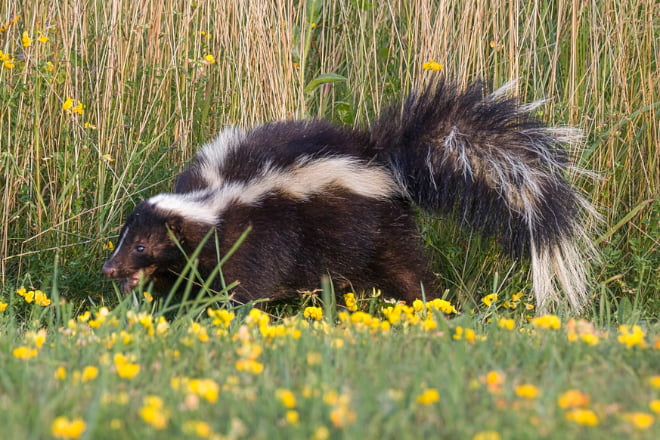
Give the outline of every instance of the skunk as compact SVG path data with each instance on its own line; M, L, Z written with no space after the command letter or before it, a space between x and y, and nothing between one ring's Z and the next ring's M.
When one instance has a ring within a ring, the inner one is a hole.
M245 230L251 228L244 241L221 267L224 282L237 282L230 295L238 304L260 299L282 299L319 286L321 278L328 274L338 289L381 289L385 296L407 301L438 296L435 276L430 271L415 221L415 206L431 212L452 215L460 224L496 239L510 256L530 258L537 305L542 308L565 299L576 312L587 302L585 252L592 248L585 222L594 209L567 180L566 174L576 169L570 164L568 147L579 137L575 130L549 128L531 114L540 103L522 104L509 94L506 86L490 94L481 81L462 89L442 77L388 109L366 130L338 127L322 120L271 122L248 129L226 128L214 141L202 147L194 159L178 177L173 193L161 193L139 203L121 230L117 247L103 266L103 273L111 279L123 279L122 287L126 292L145 280L153 282L154 290L167 294L197 247L197 272L207 278ZM218 276L211 287L221 288Z

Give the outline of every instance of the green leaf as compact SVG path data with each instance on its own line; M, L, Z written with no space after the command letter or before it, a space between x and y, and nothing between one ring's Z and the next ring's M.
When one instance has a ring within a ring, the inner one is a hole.
M347 78L341 75L333 73L325 73L327 74L322 74L313 79L308 83L304 89L305 93L310 93L317 89L320 86L324 84L339 82L348 80Z

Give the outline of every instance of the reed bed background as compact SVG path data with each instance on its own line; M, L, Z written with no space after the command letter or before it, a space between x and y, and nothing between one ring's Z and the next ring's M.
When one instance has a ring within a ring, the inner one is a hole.
M594 269L595 306L615 310L642 304L648 316L657 316L659 289L659 109L660 5L646 0L475 1L387 1L349 0L327 1L259 0L27 1L1 0L0 5L0 190L0 268L3 292L12 292L19 286L58 287L62 295L75 299L97 301L113 290L100 276L100 266L107 253L103 245L116 238L121 221L138 200L170 186L178 168L226 124L245 126L273 119L322 117L346 124L366 125L384 104L440 73L465 83L476 78L487 78L496 86L517 78L518 93L527 101L548 97L541 116L552 124L577 126L585 131L586 143L576 156L580 165L597 173L598 178L577 180L605 217L595 238L604 258ZM462 300L500 290L512 292L529 288L524 270L501 258L492 244L480 243L445 220L426 216L421 224L440 275L452 294ZM432 59L442 66L439 72L424 70L423 64Z

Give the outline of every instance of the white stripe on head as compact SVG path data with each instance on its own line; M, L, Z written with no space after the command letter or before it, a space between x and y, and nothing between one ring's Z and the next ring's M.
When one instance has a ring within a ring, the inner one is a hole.
M166 213L170 213L199 222L211 224L216 224L220 213L214 208L213 204L208 202L210 191L204 190L202 191L196 191L188 193L165 193L154 196L146 201L156 208Z
M127 226L124 231L124 233L121 237L119 242L115 248L113 253L112 253L110 258L114 257L119 251L122 246L123 246L125 239L128 234L129 230L129 227Z

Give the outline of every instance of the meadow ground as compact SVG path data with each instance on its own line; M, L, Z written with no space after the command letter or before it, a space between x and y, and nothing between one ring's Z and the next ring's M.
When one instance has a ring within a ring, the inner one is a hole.
M290 0L245 2L213 0L0 2L0 225L0 423L5 438L400 438L657 438L660 431L660 283L659 122L660 5L645 0L577 2L444 1ZM100 278L100 267L123 219L139 199L169 188L174 175L199 146L228 124L246 126L273 119L322 117L348 125L366 125L385 104L435 76L444 75L464 82L486 77L496 87L517 77L517 92L526 102L548 97L538 115L552 125L573 125L585 131L585 143L574 159L597 177L575 176L574 181L602 212L603 222L594 222L594 241L603 258L593 265L592 304L579 320L561 311L535 318L526 266L503 257L494 243L477 238L438 215L420 214L420 228L439 279L450 302L396 306L368 294L349 310L324 295L307 295L295 304L261 311L218 311L217 297L194 302L179 310L144 297L120 298L111 283Z

